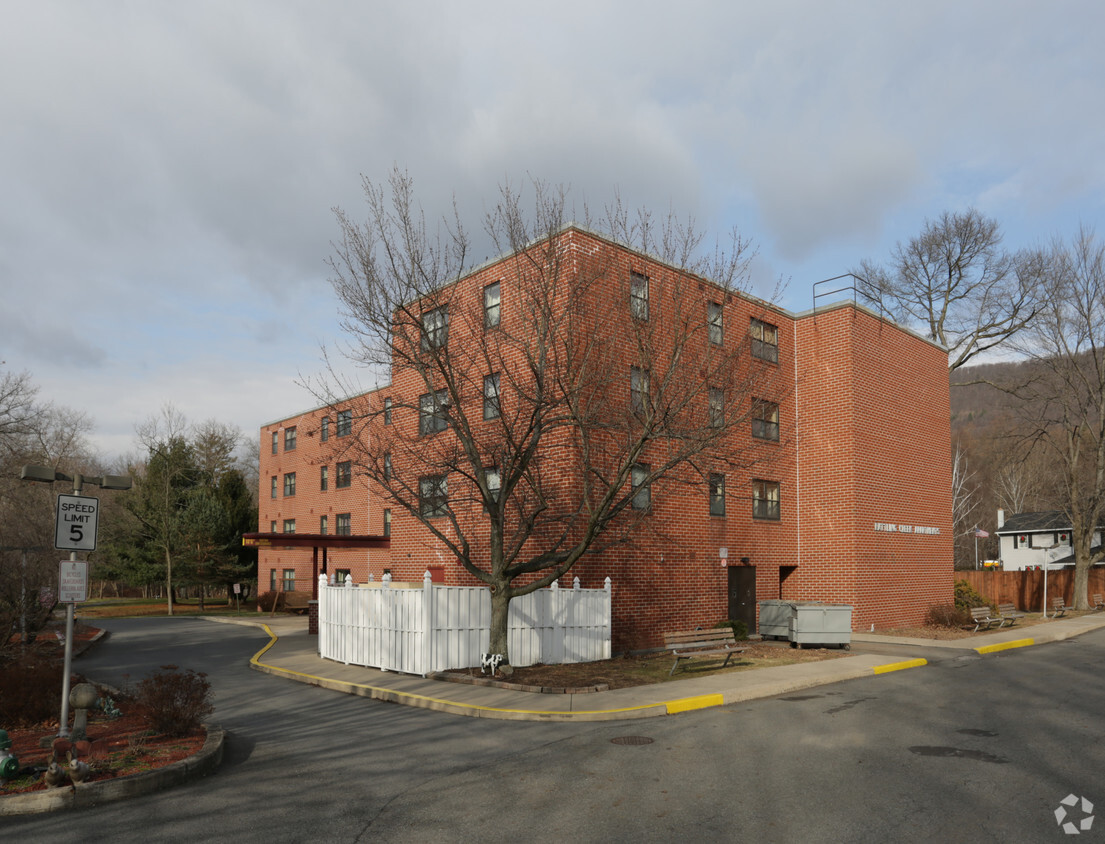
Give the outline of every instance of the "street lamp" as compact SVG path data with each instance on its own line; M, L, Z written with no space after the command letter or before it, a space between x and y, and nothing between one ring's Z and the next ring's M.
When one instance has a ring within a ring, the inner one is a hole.
M73 486L73 495L80 495L85 483L113 490L127 490L132 488L132 481L130 477L108 475L92 477L86 477L79 473L69 475L51 468L39 465L24 465L21 471L21 479L32 481L50 483L57 481L71 482ZM69 693L74 622L74 603L70 601L67 605L62 697L59 733L59 737L66 738L69 734L68 725ZM77 550L71 550L69 559L73 562L77 561Z

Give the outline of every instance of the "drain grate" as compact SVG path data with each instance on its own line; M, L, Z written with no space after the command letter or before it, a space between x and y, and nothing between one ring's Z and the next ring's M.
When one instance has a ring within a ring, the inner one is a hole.
M611 739L611 743L618 745L638 746L651 744L654 740L652 738L643 736L622 736Z

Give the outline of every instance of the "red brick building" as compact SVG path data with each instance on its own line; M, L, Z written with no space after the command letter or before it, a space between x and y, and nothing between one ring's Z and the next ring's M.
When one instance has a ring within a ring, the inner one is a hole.
M693 291L704 303L703 346L729 347L737 374L727 384L726 402L742 402L743 423L725 435L724 450L742 458L712 472L708 455L651 486L647 509L634 515L631 541L582 558L569 575L592 587L612 578L616 651L657 645L662 632L741 617L754 629L757 600L778 598L851 604L855 629L919 624L930 604L950 602L953 581L949 386L944 349L850 302L795 315L750 297L724 295L704 280L572 226L558 235L558 247L584 269L602 260L601 282L588 286L574 328L606 338L612 367L625 372L625 390L611 390L609 405L624 408L635 402L641 377L632 362L643 324L673 325L686 301L665 293ZM417 475L417 448L391 459L399 431L429 449L453 437L424 408L426 386L409 371L396 367L389 386L262 426L260 531L390 535L390 550L330 550L328 571L362 582L390 571L396 581L420 581L427 568L444 583L477 583L427 528L367 477L366 466ZM511 324L526 307L513 285L515 257L488 264L449 287L447 312L436 302L422 306L422 332L440 330L454 356L472 354L463 400L510 403L510 373L488 386L488 347L500 341L486 337L487 290L494 291L495 326ZM312 557L310 549L264 548L259 550L259 589L311 589ZM466 534L478 540L485 509L464 492L464 478L449 476L447 498ZM557 475L566 490L578 483L569 440L547 444L546 475ZM642 459L655 462L662 445L653 443ZM648 342L670 345L670 337L658 331ZM702 424L714 411L712 391Z

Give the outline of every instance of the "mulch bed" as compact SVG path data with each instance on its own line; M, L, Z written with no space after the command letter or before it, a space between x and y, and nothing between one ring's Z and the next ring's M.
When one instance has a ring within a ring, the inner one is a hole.
M71 744L68 740L56 738L57 722L7 731L13 743L11 750L24 770L33 767L39 771L12 780L0 790L0 794L21 793L47 789L40 772L47 767L52 753L56 754L60 764L66 765L66 752L72 750L76 756L90 765L91 770L88 782L106 780L159 768L190 756L202 748L206 737L205 731L179 739L151 732L149 714L130 702L124 701L118 704L124 711L120 717L111 720L99 714L90 713L87 731L88 740Z
M186 737L170 737L154 733L149 713L124 696L114 702L122 714L110 719L97 709L88 713L87 740L74 744L58 737L58 718L31 726L13 727L4 725L12 744L10 751L19 761L21 775L0 786L0 795L43 790L47 787L41 776L52 754L64 767L68 751L89 764L91 771L87 782L100 781L160 768L192 755L202 748L206 738L205 729ZM25 649L21 658L56 661L59 677L62 671L63 648L57 636L58 625L54 624L39 634ZM100 629L78 623L74 630L74 653L80 653L103 633ZM114 695L113 691L99 689L101 696ZM74 675L71 685L84 680L78 675ZM6 666L6 670L18 670L13 663ZM60 714L60 696L57 705Z

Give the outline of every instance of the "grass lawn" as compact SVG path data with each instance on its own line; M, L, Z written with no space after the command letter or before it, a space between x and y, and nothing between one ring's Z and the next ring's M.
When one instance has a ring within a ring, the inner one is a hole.
M168 615L167 599L127 598L106 598L104 599L93 599L76 606L76 613L83 618L109 618ZM173 615L236 615L240 611L233 602L228 606L224 598L205 599L203 612L200 611L198 599L189 599L174 601L173 608ZM256 603L254 598L240 602L241 614L256 612Z

